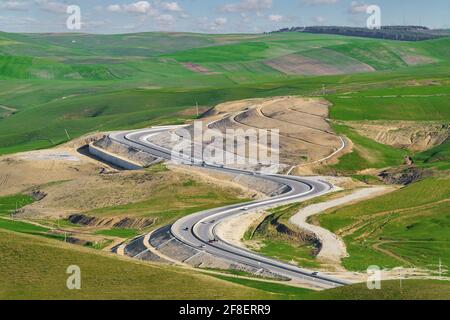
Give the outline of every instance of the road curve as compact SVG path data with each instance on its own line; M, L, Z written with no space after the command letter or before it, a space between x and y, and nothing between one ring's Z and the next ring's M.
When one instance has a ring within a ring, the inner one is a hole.
M175 222L170 229L171 234L186 245L215 256L254 267L258 269L266 270L294 280L305 282L317 287L328 288L349 284L349 282L297 267L293 265L265 257L250 251L233 245L220 238L216 233L216 228L224 219L252 210L266 209L272 207L308 199L322 195L331 191L333 186L323 181L292 176L276 175L264 175L253 172L205 163L200 159L189 159L191 165L204 167L209 169L234 173L244 175L254 176L285 185L285 193L269 199L208 210L187 216ZM109 137L113 140L154 156L168 160L173 159L171 150L148 141L150 137L156 134L175 129L178 126L169 126L167 127L158 127L137 131L112 133Z

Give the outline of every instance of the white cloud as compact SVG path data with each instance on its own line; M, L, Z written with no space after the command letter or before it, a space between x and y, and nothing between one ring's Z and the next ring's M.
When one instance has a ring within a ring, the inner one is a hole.
M216 25L221 26L227 24L228 20L229 19L222 17L220 17L216 19L215 22Z
M272 14L274 15L269 15L268 18L271 22L282 22L284 20L284 16L276 14Z
M228 24L228 19L224 17L219 17L215 19L212 21L207 17L203 17L198 19L198 23L197 25L200 29L204 31L211 32L219 31L224 29L224 26Z
M147 1L139 1L137 2L123 5L123 10L127 12L135 13L139 13L144 14L149 12L152 8L151 4Z
M0 9L7 10L19 11L26 10L29 8L30 3L27 1L19 1L16 0L12 1L0 1Z
M161 2L159 5L162 9L167 11L178 12L183 11L183 10L179 5L177 2Z
M177 2L160 2L158 1L151 3L148 1L137 1L137 2L125 4L113 4L108 6L107 10L111 12L122 12L139 14L143 14L156 17L159 16L159 11L172 12L178 12L182 13L184 11ZM169 15L160 15L161 20L170 20Z
M353 14L359 14L363 13L365 14L367 9L369 6L368 4L357 2L359 1L352 1L351 6L349 10L350 13Z
M218 9L222 12L230 13L243 12L256 11L256 12L269 9L272 8L272 0L241 0L240 2L236 3L232 3L223 5Z
M111 12L122 12L140 14L144 14L152 16L156 16L158 14L158 10L153 7L148 1L140 1L132 3L119 5L120 4L114 4L107 6L107 10Z
M112 4L114 5L109 5L107 8L108 11L113 12L118 12L122 11L122 10L121 6L117 4Z
M324 17L320 16L317 16L312 19L314 23L318 24L322 24L327 21L326 20Z

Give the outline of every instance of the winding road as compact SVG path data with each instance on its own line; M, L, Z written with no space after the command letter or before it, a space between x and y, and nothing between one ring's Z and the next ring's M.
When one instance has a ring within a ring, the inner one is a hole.
M217 257L267 271L320 288L329 288L349 284L347 281L331 277L309 270L297 267L293 265L265 257L245 249L237 247L220 238L216 233L216 228L223 220L232 216L256 210L265 209L285 204L307 200L330 192L334 187L328 183L317 179L272 174L267 176L259 173L206 163L201 159L189 159L192 166L199 166L209 169L243 175L255 176L281 184L285 186L283 194L264 200L218 208L201 212L187 216L175 222L172 226L163 228L179 241L188 246ZM111 133L110 139L138 150L166 160L174 160L171 150L150 142L149 138L159 133L179 128L179 126L170 126L166 127L157 127L138 131ZM139 241L148 241L148 237L141 237ZM149 244L144 243L143 249Z

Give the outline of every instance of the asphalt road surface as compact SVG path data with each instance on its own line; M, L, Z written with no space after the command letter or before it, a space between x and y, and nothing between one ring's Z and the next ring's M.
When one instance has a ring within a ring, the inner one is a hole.
M205 163L200 159L189 159L191 165L204 167L213 170L226 171L238 174L255 176L282 184L286 186L284 193L269 199L208 210L187 216L179 220L172 225L170 231L175 238L187 245L215 256L254 267L260 269L269 271L291 279L309 283L314 286L326 288L350 284L347 281L328 276L309 270L299 268L293 265L268 258L226 242L216 234L216 228L221 221L234 215L304 200L319 196L331 191L333 186L321 180L279 175L263 175L258 173ZM174 159L171 150L150 142L149 138L153 135L178 128L174 126L159 127L136 131L114 133L110 135L111 139L151 155L168 160Z

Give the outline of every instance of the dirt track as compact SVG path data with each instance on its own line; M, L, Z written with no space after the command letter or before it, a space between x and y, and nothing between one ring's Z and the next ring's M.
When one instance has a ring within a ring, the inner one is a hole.
M313 232L320 240L322 244L322 248L318 255L319 259L326 262L339 265L341 260L342 259L348 256L344 242L333 233L321 227L307 223L308 218L332 208L380 195L393 189L388 187L375 187L373 188L366 188L358 190L349 195L332 200L316 204L314 204L302 209L288 221L289 222L304 230Z

